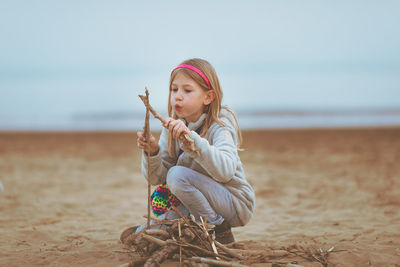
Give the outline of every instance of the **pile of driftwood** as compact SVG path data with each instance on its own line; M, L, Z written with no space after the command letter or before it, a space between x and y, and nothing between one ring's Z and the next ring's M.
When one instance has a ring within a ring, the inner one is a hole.
M224 245L215 240L212 233L213 229L213 225L208 225L204 220L197 222L192 216L190 219L186 218L174 207L172 209L182 217L175 220L159 220L155 219L155 224L162 225L161 229L144 229L137 233L133 233L124 239L124 245L134 253L141 256L136 257L129 263L121 265L125 267L142 266L158 266L167 259L172 259L177 262L182 266L246 266L246 261L251 257L260 252L240 249L234 249ZM268 251L262 251L263 256L279 257L289 254L284 250L272 250Z

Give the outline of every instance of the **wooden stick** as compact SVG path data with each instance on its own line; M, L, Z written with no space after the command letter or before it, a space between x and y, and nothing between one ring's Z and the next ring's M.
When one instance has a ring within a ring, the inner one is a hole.
M147 267L151 267L160 266L160 264L178 249L178 247L173 245L169 245L163 247L159 250L152 254L145 263L144 266Z
M148 105L144 105L146 106L146 110L145 123L143 129L143 134L146 138L149 131L149 110ZM146 86L145 91L146 96L141 96L143 97L142 101L146 101L144 102L149 103L149 93L147 88Z
M130 235L126 237L123 243L123 244L128 245L129 245L131 244L136 242L134 241L138 238L139 234L143 232L144 230L143 228L142 230L136 233L136 232L131 233Z
M172 210L176 212L184 221L188 226L189 228L192 232L194 234L198 237L200 242L207 247L206 243L205 242L198 234L193 228L190 224L190 223L184 215L173 205L171 205Z
M183 238L182 239L186 242L191 242L195 237L195 236L189 228L186 228L182 230L183 234Z
M172 244L184 247L186 247L194 249L200 252L206 254L204 255L215 257L219 257L226 260L231 260L230 258L220 254L217 254L211 251L201 247L188 243L182 241L180 242L172 240L166 240L167 244Z
M219 266L236 267L244 267L246 266L238 263L233 262L229 262L225 261L211 259L200 257L194 257L190 258L190 260L194 260L196 262L200 262L208 264Z
M188 136L190 135L184 134L182 133L179 137L179 138L185 146L185 147L189 149L190 151L195 152L199 155L200 154L197 148L194 143L194 141ZM142 101L146 107L146 110L148 110L152 113L154 117L158 119L164 124L166 121L162 116L158 114L150 104L149 102L147 92L146 95L147 96L139 95L139 96ZM146 93L147 91L148 93L147 89L146 87Z
M241 255L237 253L231 249L230 249L219 242L215 240L214 241L217 247L229 255L230 255L241 260L245 259L246 258Z
M231 249L229 250L233 253L240 253L247 256L260 255L266 256L269 257L280 257L288 255L290 253L296 254L292 251L280 250L251 250L235 249ZM226 252L226 253L230 254L227 252Z
M181 267L182 265L182 248L179 244L179 264L180 262L179 266ZM179 242L181 239L182 235L180 222L178 220L178 232Z
M139 95L140 99L142 100L144 104L149 110L153 115L153 116L159 120L164 124L166 121L162 116L158 114L150 104L147 98L145 97L147 96ZM147 91L147 88L146 89Z
M159 229L149 229L145 230L145 233L151 235L156 235L166 238L170 237L169 233L165 230Z
M213 239L212 239L207 230L206 223L206 221L205 223L203 219L200 215L200 219L202 224L200 228L202 228L209 241L214 253L218 254L218 252L216 248L216 246ZM220 258L216 257L217 260L220 260L218 259Z
M167 244L167 242L165 241L154 237L146 234L142 234L142 236L141 237L146 240L159 246L166 246Z
M149 93L147 87L145 89L145 95L146 93L145 99L140 98L143 99L141 100L147 103L146 108L146 112L145 123L143 131L143 135L145 136L147 144L148 151L147 156L147 174L148 182L147 191L148 195L147 208L147 218L148 216L147 224L147 228L150 228L150 215L151 189L151 185L150 180L151 182L150 167L150 134L149 113Z

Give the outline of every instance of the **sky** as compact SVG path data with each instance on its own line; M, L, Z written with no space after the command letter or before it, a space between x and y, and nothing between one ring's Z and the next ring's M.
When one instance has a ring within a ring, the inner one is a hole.
M280 110L329 109L400 109L400 28L400 1L293 1L73 1L14 1L0 0L0 119L17 119L21 117L74 116L81 114L102 114L144 110L136 94L143 93L145 85L149 88L153 105L161 111L166 110L169 74L174 67L187 58L199 57L208 60L216 69L224 91L224 103L238 110L257 109Z

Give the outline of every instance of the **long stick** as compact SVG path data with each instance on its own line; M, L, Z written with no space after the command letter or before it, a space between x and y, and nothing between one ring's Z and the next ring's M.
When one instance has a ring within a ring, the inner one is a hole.
M243 256L228 248L222 244L215 240L214 241L217 247L226 253L232 256L241 260L242 260L246 257L243 257Z
M179 246L179 266L181 267L182 265L182 248L183 247ZM180 242L181 240L182 235L180 222L178 220L178 230L179 236L178 234L179 240Z
M213 265L218 266L235 267L246 267L246 265L238 264L240 263L222 261L218 260L210 259L202 257L191 257L193 258L189 258L189 260L194 260L195 262L199 262Z
M229 257L219 254L214 253L216 252L211 251L199 246L195 245L182 241L166 240L167 244L172 244L180 246L194 249L208 256L217 257L219 257L225 260L231 260Z
M167 242L158 238L145 234L142 234L142 238L157 245L162 247L163 246L167 245Z
M200 215L200 219L202 224L201 224L203 231L207 237L209 241L214 253L218 254L218 252L215 245L214 241L209 234L206 227L206 221L205 223L203 219ZM216 259L218 260L219 258L217 257ZM207 218L206 219L207 221Z
M149 109L147 104L146 106L146 112L145 123L143 131L143 135L145 136L147 144L148 151L147 154L147 169L148 183L147 190L148 198L147 205L147 228L150 228L150 209L151 195L150 197L151 191L151 185L150 180L151 182L150 159L150 132L149 113ZM149 93L147 88L146 86L145 91L146 95L145 100L141 99L143 100L141 101L146 101L146 103L149 103Z
M166 121L162 116L158 114L150 104L148 98L148 92L146 87L146 96L140 95L139 96L140 98L143 102L146 107L146 112L148 109L152 113L154 117L158 119L164 124ZM182 133L179 137L179 138L183 143L190 151L195 152L199 155L199 152L192 139L186 134L184 134Z

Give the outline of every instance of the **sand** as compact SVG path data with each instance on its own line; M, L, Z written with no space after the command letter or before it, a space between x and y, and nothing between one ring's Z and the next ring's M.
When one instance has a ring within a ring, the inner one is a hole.
M326 249L335 246L328 258L329 266L400 266L400 128L378 128L374 129L342 129L245 131L242 157L249 182L255 187L257 202L254 217L247 226L233 229L237 243L250 248L289 248L297 244L302 246ZM121 231L127 227L145 222L146 206L146 183L140 172L140 153L135 146L135 132L81 133L0 133L0 179L4 188L0 193L0 266L116 266L129 261L130 257L124 250L119 238ZM270 262L290 262L308 266L323 266L315 262L297 257L272 258ZM272 266L272 263L261 263L253 266Z

